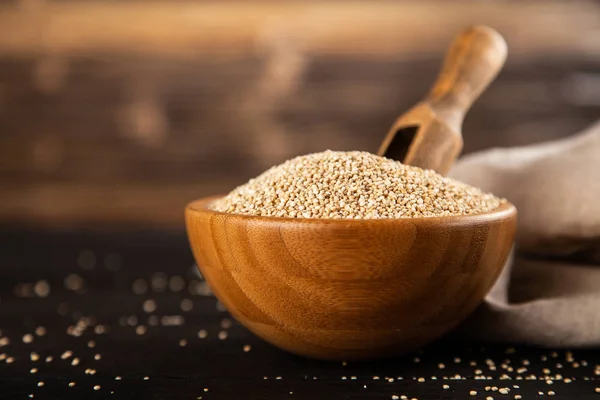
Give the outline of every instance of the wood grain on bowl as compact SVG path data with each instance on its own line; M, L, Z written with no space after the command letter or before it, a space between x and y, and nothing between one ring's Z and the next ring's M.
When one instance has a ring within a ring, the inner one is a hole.
M506 203L493 212L470 216L364 220L293 219L247 216L210 211L207 206L214 197L190 203L186 210L187 231L193 252L202 273L214 292L236 319L259 336L282 349L305 356L326 359L361 359L399 354L429 343L449 331L473 311L493 285L509 255L516 227L516 208Z

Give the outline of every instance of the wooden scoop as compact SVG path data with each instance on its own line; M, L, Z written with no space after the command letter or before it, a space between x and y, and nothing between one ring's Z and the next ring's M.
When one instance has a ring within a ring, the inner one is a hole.
M443 175L447 173L462 150L463 142L461 132L462 123L465 115L473 103L500 71L505 61L507 53L507 45L501 35L489 27L481 26L474 26L461 33L454 41L449 49L437 81L426 98L396 120L379 149L378 154L411 165L426 169L432 169Z

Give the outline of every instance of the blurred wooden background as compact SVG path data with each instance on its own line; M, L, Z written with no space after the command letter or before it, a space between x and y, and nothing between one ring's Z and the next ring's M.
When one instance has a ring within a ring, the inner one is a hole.
M352 1L177 1L23 0L0 2L0 225L68 228L72 227L181 228L183 206L194 198L227 191L270 166L296 155L328 149L374 151L397 114L416 102L431 86L451 38L471 23L487 23L502 33L509 43L509 58L503 73L469 113L464 127L465 153L493 146L510 146L549 140L577 132L600 117L600 1Z

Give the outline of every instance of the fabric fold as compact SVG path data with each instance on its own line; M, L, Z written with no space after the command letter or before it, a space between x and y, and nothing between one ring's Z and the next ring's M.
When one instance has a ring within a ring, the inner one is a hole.
M503 272L481 306L460 328L461 332L478 339L499 342L523 343L557 347L600 346L600 251L600 121L579 134L556 141L521 147L488 150L466 156L459 161L449 175L455 178L507 199L517 207L519 214L515 248Z

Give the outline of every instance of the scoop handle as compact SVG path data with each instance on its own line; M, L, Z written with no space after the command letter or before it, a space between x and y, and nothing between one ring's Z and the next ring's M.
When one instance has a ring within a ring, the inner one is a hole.
M444 120L457 131L460 131L464 116L474 102L496 76L503 66L507 55L507 44L501 35L490 27L478 25L467 29L457 36L447 52L441 71L425 102L429 103L440 119Z

